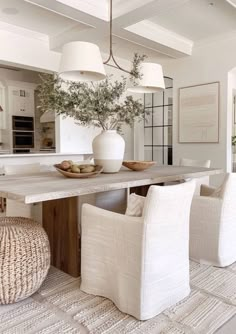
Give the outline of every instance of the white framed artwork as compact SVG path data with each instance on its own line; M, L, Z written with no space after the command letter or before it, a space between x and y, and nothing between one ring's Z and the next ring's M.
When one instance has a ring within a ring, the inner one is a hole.
M184 87L179 89L179 143L219 143L219 82L214 82L194 86Z

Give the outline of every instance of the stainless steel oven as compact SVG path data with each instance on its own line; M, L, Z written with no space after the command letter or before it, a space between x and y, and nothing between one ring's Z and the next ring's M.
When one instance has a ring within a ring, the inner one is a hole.
M34 117L20 116L12 116L12 127L13 131L34 131Z
M34 132L32 131L13 131L13 149L26 148L34 148Z

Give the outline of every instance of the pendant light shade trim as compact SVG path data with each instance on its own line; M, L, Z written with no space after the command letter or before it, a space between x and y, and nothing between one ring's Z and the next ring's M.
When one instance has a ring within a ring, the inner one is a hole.
M142 78L137 80L137 85L130 87L127 89L129 92L136 93L155 93L161 91L165 89L165 85L164 80L162 67L160 64L152 63L142 63L140 69L140 73L141 77Z
M60 65L59 70L59 75L62 79L66 80L75 81L97 81L105 79L106 75L100 51L98 46L92 43L77 41L66 43L63 47Z

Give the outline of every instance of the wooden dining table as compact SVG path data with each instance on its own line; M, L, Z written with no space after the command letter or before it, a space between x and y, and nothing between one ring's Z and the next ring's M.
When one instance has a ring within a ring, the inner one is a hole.
M162 184L166 182L213 175L222 173L221 169L195 167L165 166L154 166L147 170L137 172L122 168L119 173L111 174L100 174L95 177L85 178L67 178L57 172L42 172L37 174L4 176L0 177L0 197L14 200L28 204L42 202L42 224L48 235L51 249L51 264L76 278L80 273L80 229L79 227L81 203L89 201L89 196L95 196L102 194L108 204L105 208L110 208L122 213L122 206L118 206L114 202L112 206L108 203L120 200L120 197L114 196L117 192L123 191L126 195L132 192L145 196L150 185L157 184Z

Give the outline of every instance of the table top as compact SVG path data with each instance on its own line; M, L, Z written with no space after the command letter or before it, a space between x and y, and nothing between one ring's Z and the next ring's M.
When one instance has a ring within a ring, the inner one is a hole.
M51 200L107 191L119 189L139 186L178 180L189 178L193 178L222 173L222 169L203 168L199 167L167 166L154 166L147 170L137 172L122 168L119 173L109 174L100 174L95 177L80 179L72 179L66 178L56 171L54 172L43 172L32 175L18 175L4 176L0 177L0 197L11 199L26 203L33 203Z

